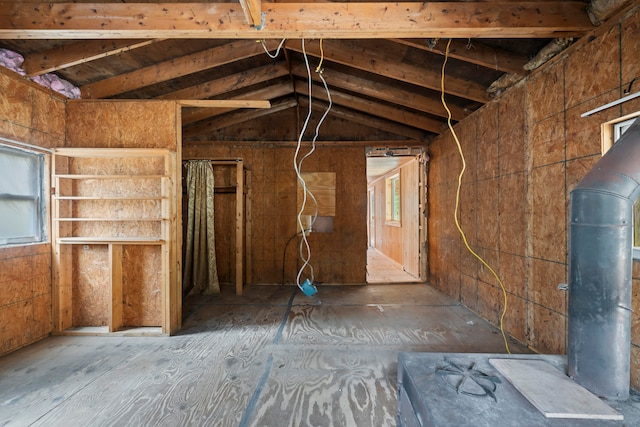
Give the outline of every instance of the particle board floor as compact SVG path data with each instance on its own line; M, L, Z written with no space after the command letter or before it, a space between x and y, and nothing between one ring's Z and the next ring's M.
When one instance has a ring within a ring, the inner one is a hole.
M235 296L232 288L223 288L222 295L192 298L187 301L182 333L172 337L52 337L0 358L0 426L395 426L397 359L399 351L472 352L501 353L504 349L500 335L495 328L427 285L319 286L318 298L308 298L291 286L249 286L244 296ZM511 342L512 352L526 352L517 342Z
M369 247L367 251L367 283L373 284L386 283L415 283L422 281L408 273L403 269L402 265L391 259L374 248Z

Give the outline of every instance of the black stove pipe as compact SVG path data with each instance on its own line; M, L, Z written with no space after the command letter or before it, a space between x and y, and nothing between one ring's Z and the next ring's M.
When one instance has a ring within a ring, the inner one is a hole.
M629 397L630 377L631 303L632 287L633 205L640 194L640 119L634 123L573 190L570 197L569 254L568 373L578 383L600 397L616 400L625 400Z

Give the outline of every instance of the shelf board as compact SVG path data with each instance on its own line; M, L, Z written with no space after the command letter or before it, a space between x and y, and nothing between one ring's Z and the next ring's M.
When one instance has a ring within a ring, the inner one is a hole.
M55 154L60 156L69 157L100 158L129 158L133 157L144 158L164 158L169 154L169 150L156 148L80 148L64 147L55 149Z
M163 336L167 335L162 332L162 327L134 327L124 328L118 331L110 332L108 326L85 326L81 327L72 327L59 332L55 332L54 335L69 336L125 336L129 337L134 336Z
M54 178L69 179L153 179L168 178L168 175L145 175L123 174L119 175L95 174L58 174L54 176Z
M164 218L77 218L54 218L53 221L64 222L158 222L168 220Z
M90 201L97 200L111 200L134 201L159 201L168 199L167 197L163 197L159 196L155 197L129 196L58 196L54 195L53 198L59 200L86 200Z
M57 244L128 244L151 245L161 244L164 243L164 239L160 238L146 237L61 237L56 240Z

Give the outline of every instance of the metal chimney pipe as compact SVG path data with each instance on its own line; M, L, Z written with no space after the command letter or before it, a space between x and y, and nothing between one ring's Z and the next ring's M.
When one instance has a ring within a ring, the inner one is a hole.
M631 321L633 204L640 194L640 120L637 120L579 183L570 194L569 255L568 373L578 383L600 397L617 400L625 400L629 397L630 377L630 349Z

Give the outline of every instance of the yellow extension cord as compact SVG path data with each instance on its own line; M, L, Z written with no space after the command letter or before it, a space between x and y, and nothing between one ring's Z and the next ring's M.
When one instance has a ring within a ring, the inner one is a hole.
M458 216L460 193L462 180L466 167L466 162L460 142L456 133L451 123L452 114L447 105L445 99L445 68L448 58L451 39L449 39L446 47L444 60L441 73L441 101L448 114L447 124L454 138L462 161L462 167L458 179L454 215L455 223L457 228L468 251L484 265L493 275L499 284L503 294L503 309L499 321L499 326L507 353L511 354L504 329L504 319L507 309L507 293L504 285L493 268L474 251L472 249L468 243L466 236L459 223Z

